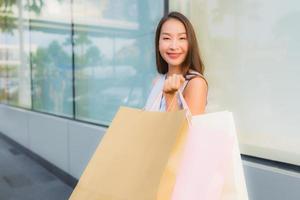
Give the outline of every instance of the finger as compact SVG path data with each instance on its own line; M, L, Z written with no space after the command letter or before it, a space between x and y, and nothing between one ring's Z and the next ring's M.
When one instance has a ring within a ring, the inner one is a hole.
M176 78L176 89L178 90L180 86L180 75L177 75Z
M167 85L168 79L166 79L164 83L163 90L165 92L167 92L167 88L168 84Z
M165 92L168 93L172 93L173 91L171 83L172 80L171 79L167 79L165 82Z
M177 76L175 73L174 76L172 78L172 89L175 93L177 90Z
M165 86L166 92L170 92L170 79L167 79L165 82Z

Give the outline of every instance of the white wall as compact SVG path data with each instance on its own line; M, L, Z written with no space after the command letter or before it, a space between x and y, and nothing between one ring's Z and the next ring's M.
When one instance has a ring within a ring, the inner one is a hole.
M15 108L0 104L0 131L4 134L56 166L76 178L79 178L105 132L107 130L101 127L65 119Z
M242 153L259 157L300 165L300 108L299 104L300 100L299 90L300 86L299 76L300 70L300 28L299 24L300 14L300 1L292 0L281 1L277 0L254 0L248 1L232 0L228 1L214 0L172 0L170 4L170 10L178 10L188 16L194 26L197 35L201 53L203 57L206 68L205 74L209 82L208 112L226 110L233 112Z

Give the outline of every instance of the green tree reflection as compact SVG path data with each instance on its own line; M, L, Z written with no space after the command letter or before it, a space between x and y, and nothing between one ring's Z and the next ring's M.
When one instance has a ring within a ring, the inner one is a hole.
M37 14L40 14L42 9L44 5L44 1L42 0L27 0L27 1L24 7L26 9L29 11L32 11Z
M17 22L17 20L13 12L13 7L16 5L17 1L15 0L0 0L0 28L1 32L3 32L13 34L13 30L17 28L16 20Z
M19 6L17 5L18 3L21 5L17 0L0 0L0 30L3 32L13 34L13 30L17 28L17 20L19 16L15 13L13 12L13 8ZM36 15L40 15L41 12L44 6L45 5L44 0L26 0L26 2L23 9L27 10L27 11L35 13ZM63 2L65 0L56 0L59 2Z
M64 89L69 87L65 86L70 84L70 77L71 63L71 57L63 48L59 43L59 42L54 40L49 44L47 48L39 47L36 52L31 55L32 68L33 80L33 107L37 109L48 110L53 111L55 106L55 102L57 95L53 96L48 94L52 91L50 90L55 90L58 94L62 95L67 98L69 96L68 91ZM61 106L61 110L66 108L69 106ZM65 102L59 102L59 104L63 104ZM66 110L66 114L71 111ZM62 112L62 110L59 111Z
M31 58L33 79L33 108L41 110L48 110L52 111L57 106L56 99L60 94L60 98L65 101L59 103L64 105L60 107L63 109L63 113L70 113L70 110L67 110L70 102L65 100L73 97L71 91L72 84L71 78L72 62L71 53L68 53L64 46L68 46L70 44L70 37L62 44L55 40L50 43L46 48L40 47L35 52L31 54ZM82 79L81 69L83 69L88 66L97 66L101 61L103 56L98 48L90 43L88 39L81 36L76 42L81 44L82 48L86 50L79 54L75 54L75 60L80 67L76 69L76 73L80 73L80 79ZM76 88L81 91L87 91L87 88L79 84L80 88ZM54 89L58 93L53 96L49 95L49 92Z

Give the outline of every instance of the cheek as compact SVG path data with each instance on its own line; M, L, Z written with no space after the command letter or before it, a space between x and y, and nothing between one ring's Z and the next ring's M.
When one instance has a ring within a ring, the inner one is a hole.
M187 42L183 44L183 50L187 53L189 45L188 46L188 42Z
M159 51L162 52L166 50L167 48L166 42L162 41L160 41L159 44Z
M159 45L159 51L162 57L164 56L164 54L166 51L167 50L166 45L164 42L160 42Z

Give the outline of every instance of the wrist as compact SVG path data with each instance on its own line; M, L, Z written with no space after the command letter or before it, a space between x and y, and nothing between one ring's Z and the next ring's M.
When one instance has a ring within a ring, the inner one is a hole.
M176 96L176 92L163 92L164 95L166 99L172 99Z

